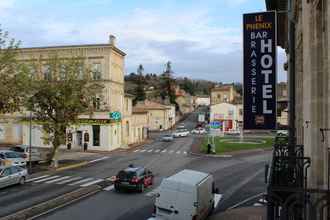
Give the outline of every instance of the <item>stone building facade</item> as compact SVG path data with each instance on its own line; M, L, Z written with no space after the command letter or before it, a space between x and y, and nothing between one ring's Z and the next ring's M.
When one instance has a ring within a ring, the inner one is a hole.
M124 77L125 53L116 47L115 42L115 37L110 35L109 39L109 43L104 44L82 45L58 46L27 48L19 49L18 60L25 63L29 63L33 62L37 64L35 73L37 78L42 79L47 76L48 72L47 62L51 56L55 55L62 59L78 57L83 60L84 65L88 68L92 70L92 79L101 83L104 87L102 92L96 99L97 106L95 111L92 116L88 115L79 115L80 122L67 129L67 134L72 138L67 138L72 148L81 150L86 142L90 150L104 150L102 151L112 150L121 147L134 141L133 139L125 141L127 137L122 130L122 123L123 117L132 112L132 107L127 107L129 111L124 111ZM17 144L29 144L29 123L20 123L20 118L28 118L28 113L22 113L21 115L1 116L0 121L1 134L0 137L0 143ZM48 147L43 140L44 134L40 125L34 124L32 127L32 145L38 147ZM120 117L114 120L113 113Z
M295 24L294 43L295 52L294 56L295 62L295 126L297 144L304 145L304 151L306 156L311 158L311 166L309 170L308 177L309 187L313 188L326 189L329 172L329 162L330 132L324 131L324 140L321 130L330 128L330 58L329 54L330 50L330 1L326 0L293 0L293 19ZM285 49L288 50L288 37L287 16L279 15L278 37L279 39L278 44ZM266 0L268 10L287 10L284 6L288 4L287 0L274 1L270 0Z

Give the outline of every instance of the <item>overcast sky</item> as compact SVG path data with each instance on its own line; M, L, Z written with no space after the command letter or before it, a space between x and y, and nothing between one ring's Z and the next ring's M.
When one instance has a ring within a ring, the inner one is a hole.
M186 76L197 79L205 79L224 82L242 81L242 13L265 11L265 0L0 0L0 23L2 28L10 32L11 37L22 41L21 47L100 43L107 43L109 34L117 36L117 46L127 53L126 62L126 74L135 71L139 63L143 64L146 73L157 73L162 72L167 61L171 61L176 76ZM283 50L278 50L278 81L286 80L286 74L283 70L283 63L286 58Z

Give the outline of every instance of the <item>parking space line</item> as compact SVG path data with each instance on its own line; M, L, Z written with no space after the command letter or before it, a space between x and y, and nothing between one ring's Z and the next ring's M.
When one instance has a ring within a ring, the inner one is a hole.
M85 178L87 179L83 179L79 181L69 184L71 186L80 184L86 182L93 180L95 178Z
M51 176L46 178L42 178L44 179L33 181L36 183L44 182L48 180L54 179L59 177L61 176L56 176L58 175L54 176Z
M42 176L37 177L35 178L29 179L25 182L30 182L41 179L47 177L51 176L49 175L44 175Z
M101 182L105 180L103 179L97 179L97 180L87 183L86 183L82 185L79 186L81 187L85 187Z
M46 182L47 184L52 183L58 182L62 180L64 180L70 178L70 176L65 176L63 177L51 180Z

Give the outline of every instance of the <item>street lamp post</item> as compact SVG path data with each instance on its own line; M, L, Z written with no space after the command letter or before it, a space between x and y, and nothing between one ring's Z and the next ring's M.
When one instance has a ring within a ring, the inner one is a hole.
M32 154L32 113L30 110L29 123L29 157L28 162L29 160L29 171L31 174L32 170L32 164L31 160Z

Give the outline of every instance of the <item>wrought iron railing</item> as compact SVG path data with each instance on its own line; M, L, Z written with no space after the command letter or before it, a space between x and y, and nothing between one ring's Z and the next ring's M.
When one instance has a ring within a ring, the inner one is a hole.
M322 220L329 219L330 213L330 191L326 189L313 189L307 188L307 173L311 163L310 157L304 157L303 146L296 146L290 149L285 139L283 140L276 138L274 146L273 155L270 172L268 180L267 198L267 212L268 220Z

